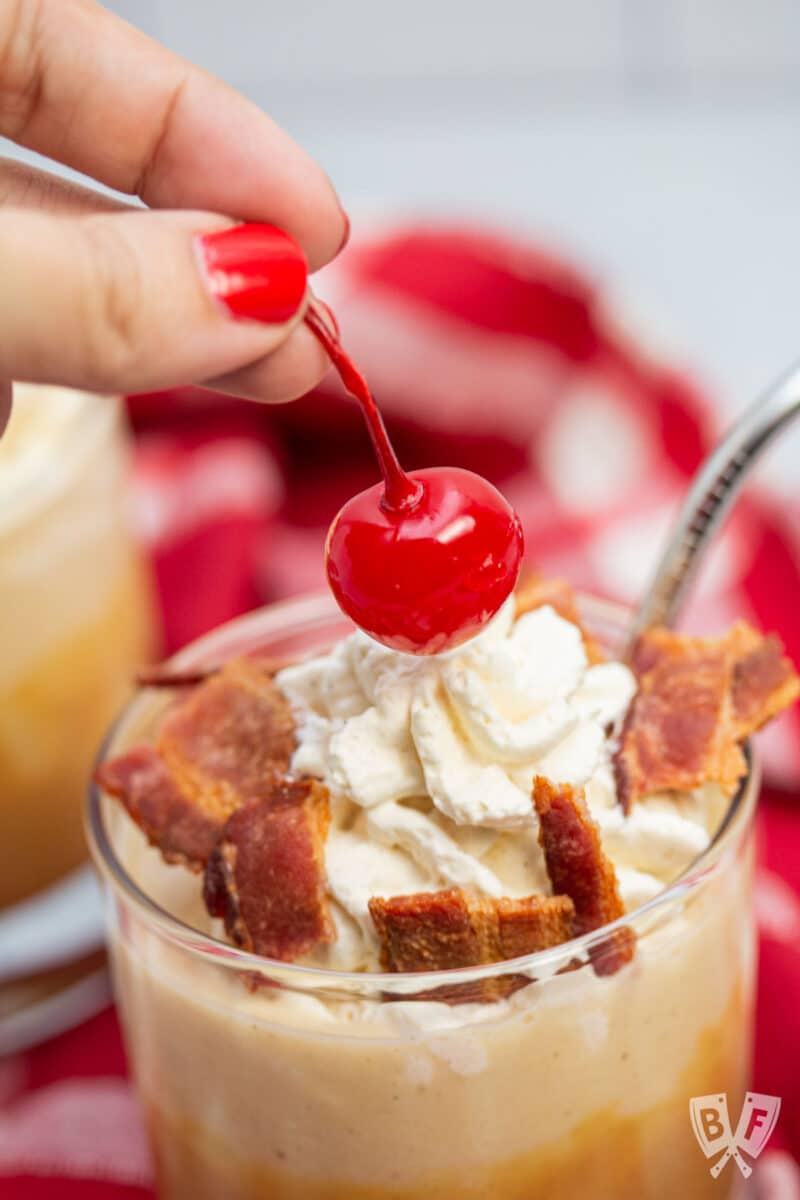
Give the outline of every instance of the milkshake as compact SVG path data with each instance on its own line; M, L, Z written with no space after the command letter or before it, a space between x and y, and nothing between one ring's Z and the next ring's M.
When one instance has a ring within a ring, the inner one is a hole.
M148 1123L162 1200L415 1200L571 1198L659 1200L734 1196L733 1168L716 1181L692 1138L689 1098L726 1091L735 1110L748 1083L754 969L751 907L752 819L759 783L745 735L796 696L797 679L774 643L741 626L715 644L670 636L641 648L631 668L614 660L626 614L596 600L574 603L565 588L539 585L508 601L477 637L451 651L422 658L384 647L348 626L327 599L294 602L232 623L178 656L167 688L147 690L130 706L107 746L89 811L93 852L108 885L112 959L130 1056ZM698 703L691 739L664 699L675 688Z
M0 908L39 890L82 861L86 853L79 815L83 788L99 735L129 690L131 672L151 649L149 601L141 564L132 545L124 510L123 484L127 463L118 402L67 390L17 385L10 424L0 442L0 842L3 848L3 869L0 873Z

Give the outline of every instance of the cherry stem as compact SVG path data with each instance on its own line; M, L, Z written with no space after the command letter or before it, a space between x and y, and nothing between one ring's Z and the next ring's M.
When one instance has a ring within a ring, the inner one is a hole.
M390 440L381 414L364 377L342 347L337 337L329 328L317 307L310 301L303 320L325 349L338 373L345 388L360 404L383 478L385 488L381 506L390 511L406 512L415 507L422 495L422 485L409 477L401 466Z

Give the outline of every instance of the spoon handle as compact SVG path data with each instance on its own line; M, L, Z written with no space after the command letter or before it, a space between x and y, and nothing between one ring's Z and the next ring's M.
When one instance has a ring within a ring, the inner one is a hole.
M800 363L797 363L768 389L743 415L698 470L684 502L675 527L667 543L630 629L628 648L629 653L639 635L655 624L672 625L708 544L731 507L752 466L779 432L800 413Z

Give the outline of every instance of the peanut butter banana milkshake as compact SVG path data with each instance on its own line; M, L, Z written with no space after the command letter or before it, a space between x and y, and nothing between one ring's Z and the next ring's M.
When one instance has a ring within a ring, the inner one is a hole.
M742 623L713 641L655 629L643 637L629 666L615 660L625 614L603 603L575 600L565 585L534 580L512 595L474 638L438 653L413 654L381 644L344 622L329 599L298 601L235 622L185 652L125 712L98 768L89 816L93 851L108 884L111 949L128 1046L152 1141L161 1200L718 1200L736 1194L733 1164L715 1181L692 1135L689 1098L726 1091L735 1109L748 1083L754 963L750 893L753 815L759 781L745 740L798 694L798 679L778 644Z
M133 546L124 509L125 443L118 401L59 388L17 385L10 423L0 442L0 787L0 909L47 885L87 857L80 816L86 779L100 735L129 691L132 671L151 650L151 610L142 565Z

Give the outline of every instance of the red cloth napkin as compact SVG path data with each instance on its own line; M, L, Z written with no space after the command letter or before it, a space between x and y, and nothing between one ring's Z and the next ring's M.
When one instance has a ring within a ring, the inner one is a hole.
M641 592L686 482L712 443L718 424L713 407L693 377L640 336L602 287L541 250L474 229L408 228L355 245L320 278L319 290L337 312L344 341L367 374L382 404L402 459L410 467L450 462L480 470L501 486L522 515L530 562L598 593L631 599ZM376 471L359 415L331 375L316 392L293 406L268 409L192 391L132 398L130 408L137 437L134 494L136 527L152 558L163 609L166 645L171 650L253 605L323 585L322 546L326 525L347 495L375 481ZM74 1032L0 1065L0 1193L5 1199L149 1197L150 1165L113 1012L108 1011ZM755 1088L784 1099L779 1126L757 1168L759 1197L800 1200L800 902L800 827L795 794L800 785L800 716L795 709L762 737L769 781L761 811L757 904L761 941ZM764 486L743 498L719 542L685 618L695 630L713 630L741 616L780 633L796 661L800 661L800 626L794 605L800 583L800 491Z

